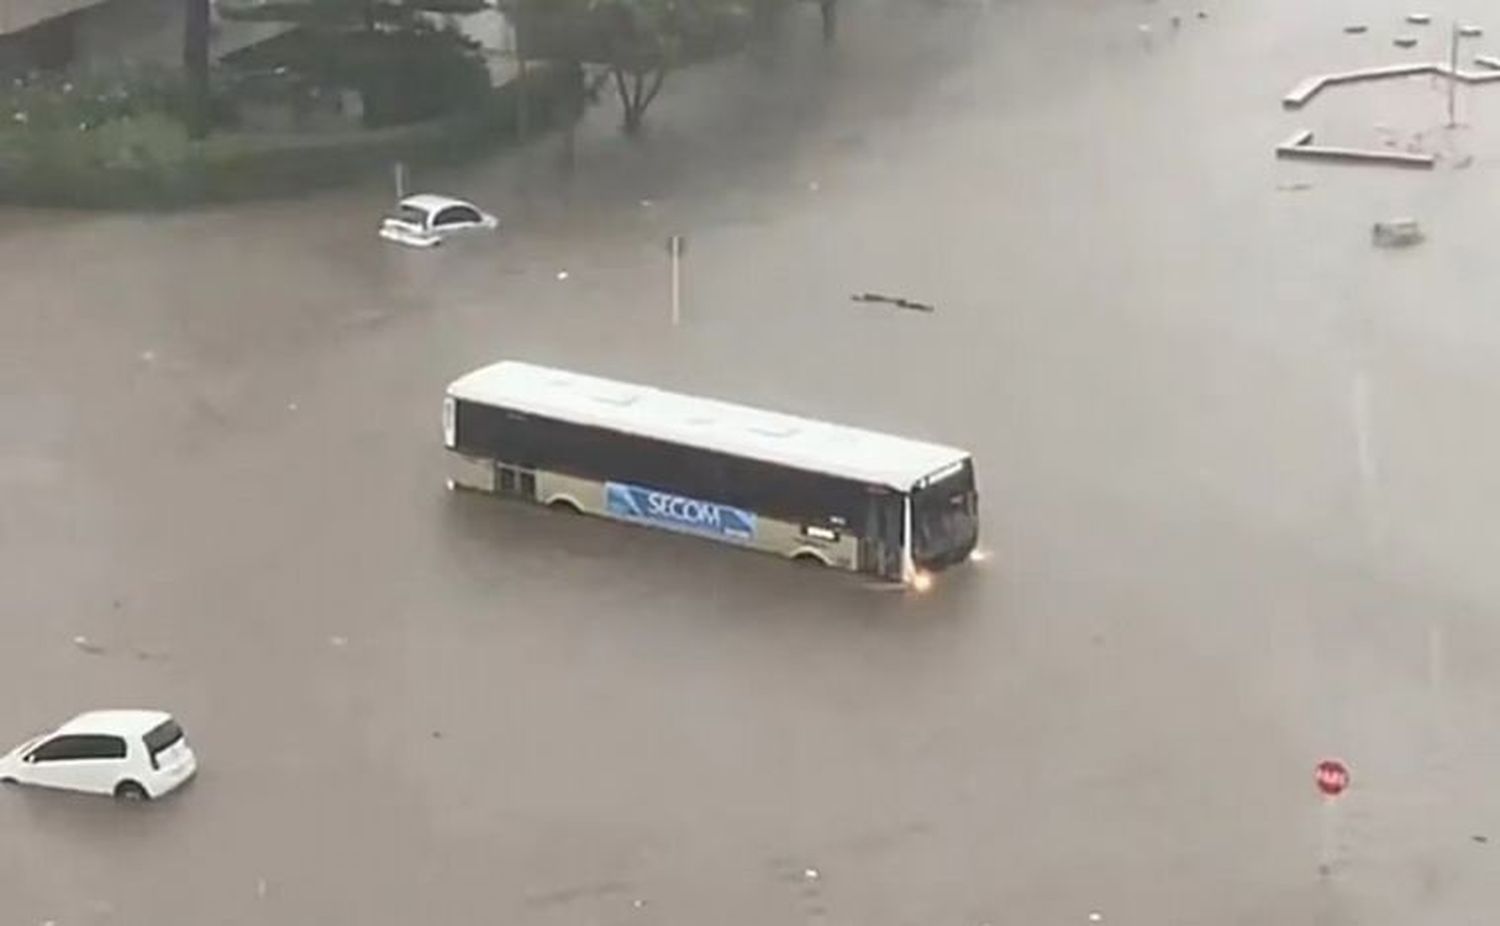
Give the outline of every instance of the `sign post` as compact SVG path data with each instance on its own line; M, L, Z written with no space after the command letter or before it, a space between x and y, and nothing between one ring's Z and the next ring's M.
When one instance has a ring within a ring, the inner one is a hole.
M1456 20L1452 25L1450 43L1450 49L1448 91L1448 127L1453 128L1457 126L1456 111L1456 94L1458 79L1458 69L1459 47L1461 32L1459 24Z
M686 249L686 238L681 235L671 235L668 240L667 246L670 259L671 287L671 322L674 327L680 325L681 315L681 261Z
M1350 771L1345 763L1336 759L1326 759L1318 763L1315 770L1315 782L1322 799L1322 806L1320 823L1319 874L1325 877L1332 873L1336 822L1336 800L1348 788L1350 781Z

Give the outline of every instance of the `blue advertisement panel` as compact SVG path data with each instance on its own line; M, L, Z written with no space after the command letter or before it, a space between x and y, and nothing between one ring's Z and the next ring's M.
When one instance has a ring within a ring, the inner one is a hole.
M754 538L757 518L754 513L728 506L632 485L609 482L605 486L606 508L611 515L626 520L658 527L728 540L748 541Z

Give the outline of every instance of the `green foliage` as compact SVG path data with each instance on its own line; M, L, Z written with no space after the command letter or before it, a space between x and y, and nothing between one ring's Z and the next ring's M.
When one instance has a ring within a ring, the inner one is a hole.
M476 105L489 91L489 71L471 42L454 32L419 24L405 31L334 31L300 30L242 54L237 66L261 78L274 74L283 86L358 91L363 101L365 126L377 128L423 120Z
M423 120L470 105L489 89L488 72L475 44L454 31L436 26L434 14L474 12L486 8L486 0L270 0L248 5L225 4L221 7L225 18L289 23L300 27L290 34L240 54L239 67L289 74L294 81L326 90L356 90L363 100L365 126L374 128Z
M609 67L623 110L623 128L628 135L640 131L645 113L661 89L666 73L672 68L739 48L753 31L757 5L770 0L501 0L502 6L517 21L518 42L528 57L599 64Z
M180 119L185 118L189 102L188 88L182 73L157 66L147 66L117 71L108 75L88 75L82 76L44 75L0 85L0 121L37 130L87 130L97 128L115 120L154 114ZM215 119L221 123L230 120L230 109L219 88L214 88L213 109Z
M201 141L189 139L182 123L159 113L145 113L112 120L99 130L0 122L0 202L99 208L175 207L196 203L290 195L351 182L385 172L396 159L418 166L453 163L491 151L515 138L517 83L496 90L462 113L421 123L384 129L330 134L280 136L223 132ZM540 128L573 115L574 77L566 68L538 67L526 79L532 127Z
M673 66L735 47L749 34L756 0L502 0L502 7L516 17L523 45L530 46L537 57L562 58L609 65L634 73Z

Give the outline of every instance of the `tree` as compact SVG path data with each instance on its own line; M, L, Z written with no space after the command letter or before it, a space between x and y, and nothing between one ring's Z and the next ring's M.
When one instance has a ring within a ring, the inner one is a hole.
M207 135L210 127L209 74L210 16L210 0L185 0L185 10L183 60L187 93L187 122L190 137L201 138Z
M294 32L241 53L241 61L268 70L284 70L319 87L356 89L360 94L365 125L372 127L402 123L432 117L478 97L489 89L489 79L475 42L440 24L437 14L464 14L485 9L486 0L266 0L242 7L225 7L224 16L241 20L282 22L298 27Z
M749 30L752 0L513 0L507 8L515 15L519 43L530 57L604 65L621 101L624 132L635 136L643 127L645 114L658 95L670 70L686 63L711 56L741 44Z

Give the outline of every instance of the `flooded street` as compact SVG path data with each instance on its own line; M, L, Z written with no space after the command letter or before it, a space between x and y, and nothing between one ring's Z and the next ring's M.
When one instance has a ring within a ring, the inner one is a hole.
M26 789L0 792L0 923L28 924L839 924L1386 924L1483 922L1498 903L1500 572L1492 564L1500 505L1499 265L1489 252L1500 209L1500 86L1463 89L1464 128L1445 132L1444 90L1428 79L1334 90L1299 113L1282 111L1280 96L1312 72L1445 56L1448 18L1486 12L1480 2L1433 5L1434 26L1406 26L1400 3L1207 0L1174 30L1165 0L846 0L837 48L823 50L811 7L792 18L782 47L670 79L640 141L620 138L610 97L581 126L571 179L555 136L487 163L412 178L499 213L503 231L424 253L376 238L387 186L168 216L0 212L0 750L94 706L162 706L183 720L203 768L185 791L145 808ZM975 453L986 558L910 596L690 539L445 492L439 409L447 381L506 356L956 444ZM1335 144L1378 146L1375 124L1473 155L1472 167L1416 171L1276 162L1273 147L1301 127ZM1327 814L1312 783L1315 763L1332 755L1353 767L1352 790ZM1417 217L1430 240L1405 252L1371 248L1371 222ZM684 323L670 325L665 240L686 234ZM867 290L936 304L930 316L849 301ZM1346 13L1370 24L1368 36L1343 35ZM1500 52L1488 35L1465 54Z

